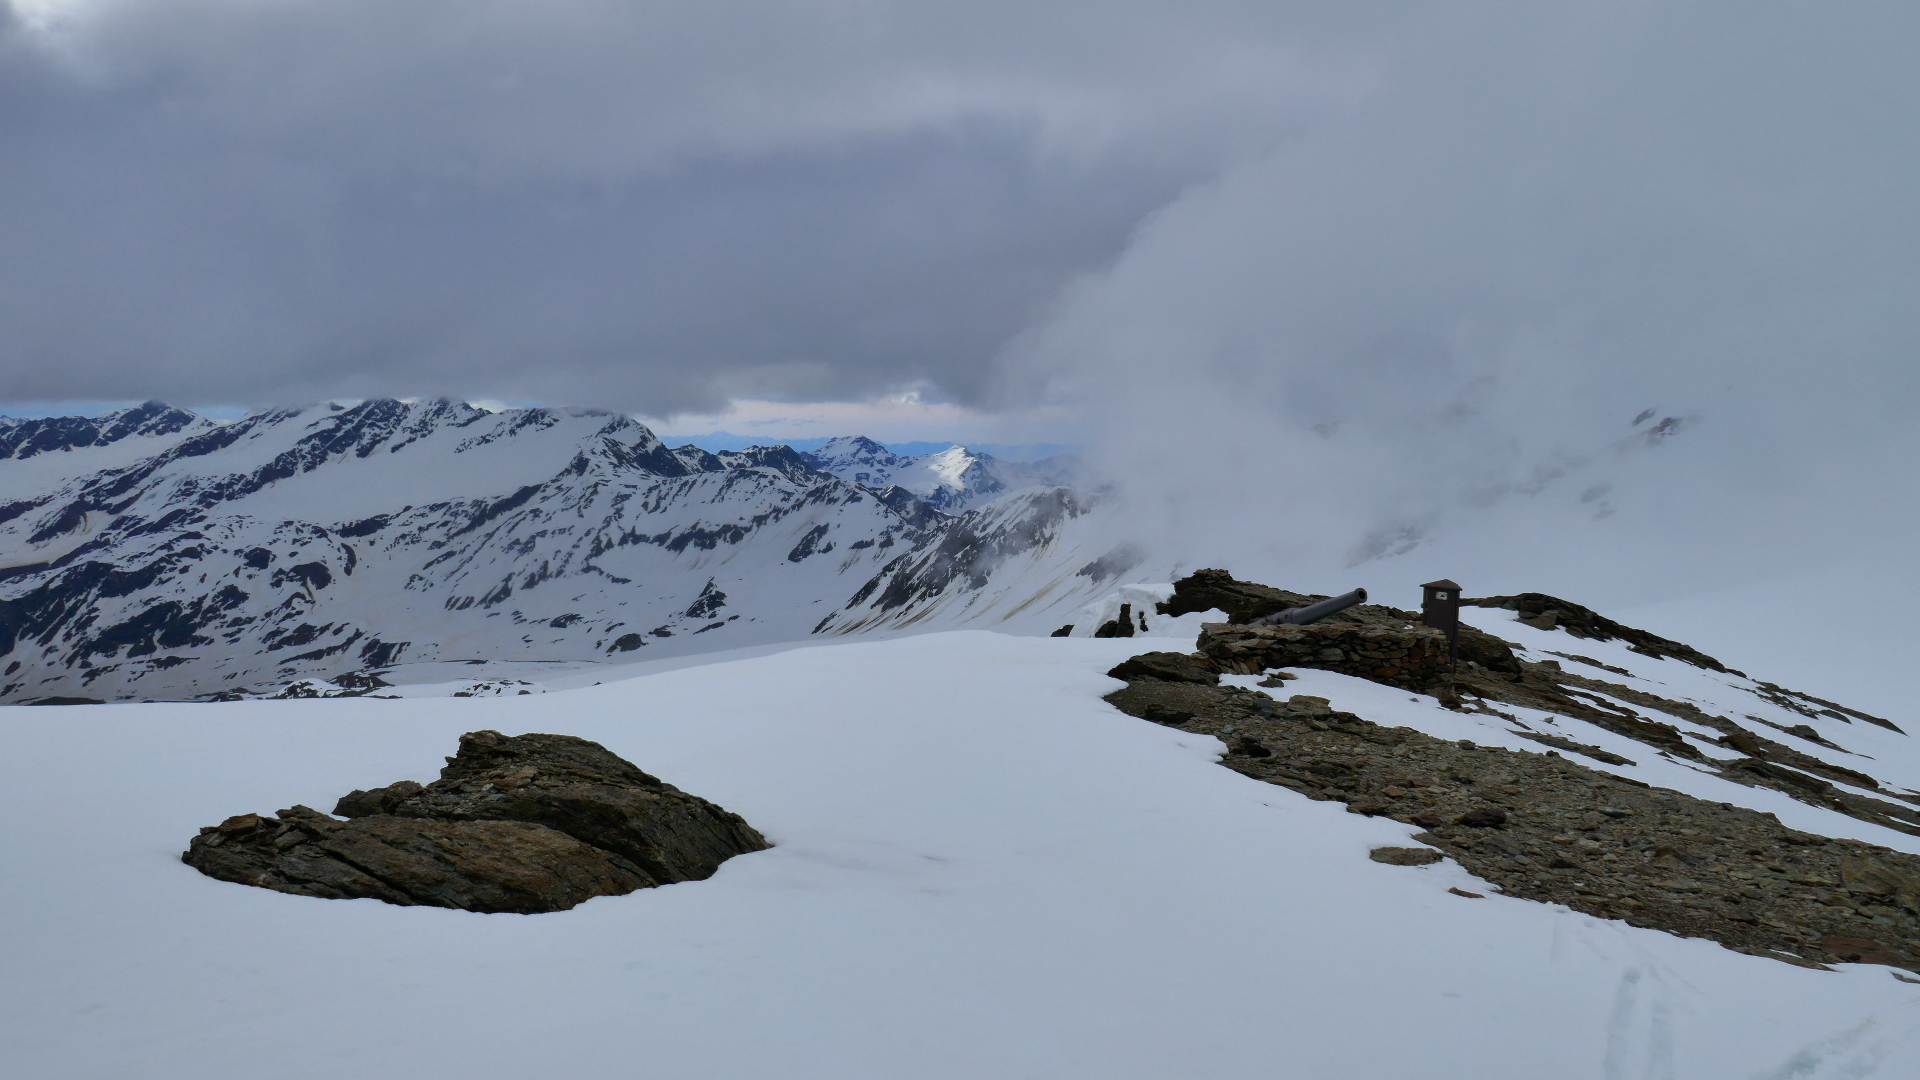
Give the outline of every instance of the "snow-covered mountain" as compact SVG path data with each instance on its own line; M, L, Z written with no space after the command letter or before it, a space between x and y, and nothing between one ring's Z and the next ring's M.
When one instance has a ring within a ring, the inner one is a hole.
M1118 571L1116 561L1063 535L1063 526L1092 512L1095 500L1061 488L1011 487L1021 473L980 457L957 469L978 506L950 513L892 478L847 479L782 446L713 455L693 447L670 448L630 417L583 409L482 410L462 403L381 401L265 411L223 426L157 403L95 419L19 420L0 430L0 701L173 699L261 691L294 681L401 664L453 660L583 661L660 656L854 631L942 625L1014 613L1009 597L1039 598L1018 611L1082 603Z
M1073 461L1061 456L1028 463L1006 461L958 445L931 454L903 457L862 436L835 438L803 456L814 467L844 479L876 488L898 486L939 510L954 514L971 509L1007 492L1031 487L1070 485L1076 480Z
M0 416L0 516L10 516L14 504L55 488L64 481L123 466L162 452L176 443L215 428L213 421L154 401L143 405L94 417L66 417L23 419Z

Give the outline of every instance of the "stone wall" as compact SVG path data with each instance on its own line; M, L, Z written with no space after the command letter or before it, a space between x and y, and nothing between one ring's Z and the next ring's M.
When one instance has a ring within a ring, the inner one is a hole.
M1272 668L1307 667L1333 671L1412 690L1429 690L1445 680L1449 664L1447 639L1441 631L1423 626L1398 628L1327 622L1306 625L1248 626L1205 623L1198 639L1198 651L1228 673L1253 674Z

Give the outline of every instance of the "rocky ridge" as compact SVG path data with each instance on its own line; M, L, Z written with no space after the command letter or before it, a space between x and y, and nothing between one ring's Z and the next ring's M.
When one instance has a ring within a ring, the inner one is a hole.
M898 484L860 483L822 470L786 446L711 455L690 445L671 449L631 417L589 409L482 409L456 401L371 401L263 411L224 425L155 403L109 417L19 421L0 427L0 703L56 704L140 700L216 700L274 694L291 684L414 664L486 659L551 662L638 659L909 624L923 625L938 609L969 618L1002 596L1054 586L1046 604L1073 603L1124 569L1059 538L1096 500L1060 487L981 489L965 513L946 513ZM1008 580L1038 574L1033 590Z
M1637 741L1743 785L1769 787L1798 800L1898 831L1920 836L1920 793L1887 789L1868 773L1805 753L1761 733L1753 725L1821 743L1823 737L1806 726L1783 726L1749 717L1747 724L1687 702L1649 693L1618 682L1564 669L1560 661L1522 662L1511 643L1464 623L1460 626L1458 671L1448 672L1437 632L1422 625L1416 612L1379 605L1359 605L1313 624L1295 627L1255 627L1233 624L1205 624L1197 642L1198 653L1216 672L1249 674L1287 667L1319 668L1445 697L1466 710L1501 717L1526 739L1566 749L1565 738L1518 717L1509 706L1577 719ZM1274 597L1237 608L1247 618L1322 598L1233 581L1225 571L1203 570L1176 584L1175 596L1162 607L1173 613L1221 607L1223 595L1256 595L1263 588ZM1624 639L1635 652L1746 678L1691 647L1610 622L1581 607L1585 614L1553 627L1596 640ZM1859 720L1899 732L1891 721L1765 682L1753 682L1751 693L1804 716ZM1574 652L1554 654L1598 674L1627 676L1626 672ZM1738 751L1739 758L1719 758L1724 750Z
M1524 593L1519 595L1461 599L1463 605L1517 611L1520 621L1544 630L1561 629L1576 638L1603 640L1624 639L1634 651L1653 657L1670 657L1703 668L1731 674L1744 674L1727 668L1717 660L1685 644L1615 622L1583 606L1542 593Z
M1373 679L1346 657L1322 656L1320 649L1229 650L1262 639L1245 626L1209 626L1198 653L1143 653L1110 672L1129 684L1106 699L1132 716L1217 736L1230 747L1223 765L1318 800L1341 800L1351 812L1390 817L1422 828L1419 840L1512 896L1546 902L1800 964L1863 961L1920 971L1920 858L1867 843L1784 828L1773 815L1658 788L1590 766L1632 764L1627 758L1580 742L1512 711L1511 705L1581 720L1643 743L1648 749L1745 785L1771 787L1807 803L1920 836L1919 795L1887 789L1867 774L1806 754L1693 704L1561 669L1559 661L1515 661L1511 673L1469 663L1455 682L1430 672L1423 693L1456 693L1459 709L1500 717L1515 733L1553 749L1537 754L1446 741L1407 727L1385 727L1304 694L1286 699L1219 682L1220 672L1255 673L1269 657ZM1676 642L1582 616L1563 600L1558 608L1590 638L1621 638L1656 655L1724 672L1715 660ZM1220 570L1181 583L1170 606L1218 607L1220 593L1260 596ZM1863 720L1898 731L1890 722L1761 682L1752 692L1804 714ZM1375 607L1321 632L1327 641L1350 639L1358 627L1420 635L1396 610ZM1411 855L1387 850L1376 858L1413 866L1432 859L1416 850ZM1279 690L1291 677L1277 671L1259 685ZM1735 759L1705 754L1698 744L1737 751ZM1263 601L1289 607L1308 600L1268 596ZM1405 689L1419 678L1375 678ZM1569 661L1601 669L1598 661L1568 653ZM1819 739L1812 728L1787 734Z
M181 859L210 877L293 894L329 898L371 898L402 906L439 906L479 912L537 913L568 909L592 897L710 877L726 859L771 846L739 816L653 777L592 741L542 733L510 737L491 730L462 735L458 752L430 785L404 781L343 796L331 816L301 805L271 815L243 814L201 830Z
M151 439L182 434L196 434L214 428L214 423L191 413L154 400L138 406L93 417L73 416L23 419L3 418L7 423L0 424L0 460L24 461L41 455L107 446L132 438Z

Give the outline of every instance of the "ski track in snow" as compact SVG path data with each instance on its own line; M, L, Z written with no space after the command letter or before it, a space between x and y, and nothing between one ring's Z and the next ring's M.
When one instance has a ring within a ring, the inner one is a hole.
M21 1079L593 1075L755 1078L1472 1078L1476 1080L1913 1077L1920 1058L1920 990L1870 966L1815 972L1495 893L1451 862L1417 869L1372 863L1369 847L1407 841L1411 826L1352 814L1218 767L1219 741L1133 719L1102 703L1110 665L1159 641L1024 638L970 631L793 649L528 697L130 705L3 710L14 768L5 787L0 1059ZM578 734L746 817L778 846L728 862L713 879L591 901L569 912L523 917L303 898L209 880L176 861L193 831L232 814L306 803L323 809L351 789L432 776L463 730ZM1317 693L1377 721L1501 745L1495 727L1386 688L1311 670L1284 692ZM1820 729L1889 773L1913 761L1891 732L1834 724ZM1707 779L1563 722L1569 733L1643 762L1620 772L1668 787ZM1635 656L1621 666L1683 686L1682 665ZM1727 798L1789 816L1762 791L1722 783ZM1617 662L1604 643L1526 642Z

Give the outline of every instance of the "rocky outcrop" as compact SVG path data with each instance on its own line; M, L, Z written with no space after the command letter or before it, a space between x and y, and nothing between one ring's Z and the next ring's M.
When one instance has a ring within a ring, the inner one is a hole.
M1290 608L1304 606L1330 598L1319 594L1303 594L1236 579L1225 569L1204 569L1174 583L1174 595L1155 607L1159 613L1173 616L1216 609L1228 613L1227 626L1238 632L1256 619ZM1390 636L1403 636L1424 626L1419 612L1375 604L1361 604L1346 609L1309 625L1323 634L1339 636L1343 628L1381 631ZM1509 642L1464 623L1460 625L1456 652L1461 663L1505 675L1517 675L1523 670ZM1325 663L1310 658L1291 661L1297 666L1328 667ZM1369 647L1399 649L1400 645L1384 646L1379 638ZM1321 648L1343 648L1336 644Z
M1672 658L1713 671L1736 674L1717 660L1687 645L1613 621L1588 608L1544 593L1530 592L1516 595L1461 599L1463 605L1502 609L1517 612L1519 621L1543 630L1559 629L1577 638L1626 641L1633 651L1660 658Z
M1175 583L1175 592L1169 599L1155 605L1159 615L1176 616L1217 609L1226 613L1230 622L1243 624L1272 613L1309 604L1325 597L1316 597L1235 579L1228 570L1214 568L1200 569Z
M629 862L538 824L508 821L447 822L380 816L342 822L302 805L269 816L237 815L195 837L183 860L212 877L289 893L328 898L372 898L398 905L442 906L472 911L532 913L564 910L594 896L623 894L656 883Z
M1236 622L1204 626L1197 654L1144 653L1109 672L1130 684L1106 700L1141 719L1215 735L1228 745L1227 767L1315 798L1341 800L1356 813L1389 816L1424 828L1419 839L1514 896L1552 902L1797 963L1859 961L1920 969L1920 858L1875 846L1786 829L1771 815L1658 789L1577 763L1632 765L1631 759L1552 732L1556 716L1583 721L1738 784L1767 787L1803 802L1897 831L1920 835L1920 794L1886 787L1871 775L1761 734L1767 727L1840 754L1844 749L1812 727L1709 713L1694 701L1665 697L1626 670L1573 652L1550 652L1587 674L1552 660L1522 662L1500 638L1462 625L1458 669L1448 669L1445 639L1411 612L1365 604L1306 626L1249 627L1244 621L1317 598L1232 579L1224 570L1206 570L1177 583L1170 613L1221 608ZM1554 749L1546 754L1519 753L1439 740L1409 728L1387 728L1332 708L1326 698L1295 695L1286 701L1180 672L1273 673L1261 686L1280 688L1289 676L1282 667L1316 667L1439 696L1449 707L1503 719L1512 733ZM1529 626L1586 639L1623 641L1635 651L1735 677L1728 685L1805 716L1902 730L1890 721L1736 673L1690 646L1615 622L1579 605L1537 592L1468 602L1513 612ZM1428 856L1386 847L1375 860L1416 866Z
M1128 659L1107 672L1108 676L1128 681L1147 679L1215 685L1219 683L1219 669L1212 661L1191 654L1168 652L1148 652Z
M1823 760L1763 736L1734 719L1705 712L1698 705L1564 669L1558 660L1523 663L1508 642L1462 623L1456 668L1449 665L1440 632L1420 626L1417 613L1376 605L1359 605L1305 626L1203 625L1195 658L1224 673L1249 674L1289 667L1321 668L1411 690L1438 694L1455 706L1508 718L1519 736L1612 765L1628 759L1527 727L1501 706L1516 706L1585 721L1745 785L1769 787L1797 800L1896 830L1920 836L1920 795L1884 789L1871 775ZM1635 651L1747 679L1690 646L1609 620L1585 607L1538 592L1469 602L1514 611L1529 625L1579 638L1626 641ZM1233 579L1225 570L1203 570L1177 583L1170 610L1183 612L1242 601L1241 615L1319 599ZM1744 688L1767 701L1808 716L1870 723L1900 733L1893 722L1766 682L1748 683ZM1596 672L1629 677L1629 672L1580 654L1547 651ZM1787 727L1747 717L1760 724L1840 750L1806 725ZM1720 732L1719 736L1693 739L1666 717ZM1696 742L1736 750L1745 757L1729 760L1704 752ZM1111 673L1132 681L1131 660Z
M1515 706L1578 719L1647 745L1655 752L1687 760L1742 785L1768 787L1801 801L1901 832L1920 836L1920 795L1888 789L1864 772L1818 758L1763 735L1730 717L1707 712L1693 702L1663 697L1622 684L1563 670L1557 660L1526 664L1520 677L1495 676L1465 668L1452 683L1468 709L1517 721L1503 706ZM1796 701L1783 695L1795 693L1761 684L1751 691L1770 700ZM1719 732L1717 736L1691 735L1660 715ZM1527 738L1568 749L1518 723L1514 730ZM1728 760L1700 749L1707 745L1736 751L1745 756ZM1780 727L1749 716L1743 718L1758 725ZM1846 715L1829 711L1824 714L1850 721ZM1892 723L1869 718L1897 732ZM1586 754L1603 762L1608 757ZM1596 663L1579 657L1583 665Z
M1565 756L1518 752L1438 739L1407 727L1385 727L1330 707L1327 699L1297 694L1284 703L1238 687L1139 677L1106 699L1133 716L1218 737L1229 747L1224 766L1315 799L1345 802L1350 812L1393 818L1424 829L1415 837L1430 849L1376 848L1374 861L1413 866L1447 856L1510 896L1565 905L1583 912L1682 935L1709 938L1733 949L1794 963L1866 962L1920 971L1920 857L1786 828L1770 814L1702 800L1583 766Z
M441 906L481 912L532 913L565 910L596 896L709 877L727 858L771 846L739 816L663 782L593 742L565 735L531 734L514 737L484 730L462 736L459 750L431 785L405 781L342 796L332 816L298 805L270 817L244 813L201 831L181 858L214 878L296 894L330 898L373 898L400 905Z

